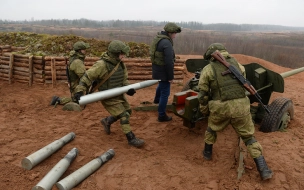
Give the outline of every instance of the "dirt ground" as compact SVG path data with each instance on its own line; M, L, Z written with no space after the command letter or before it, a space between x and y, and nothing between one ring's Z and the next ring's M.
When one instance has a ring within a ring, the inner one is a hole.
M203 136L207 126L207 121L200 122L193 130L183 126L182 119L169 112L173 118L172 122L161 123L157 122L157 111L133 111L130 121L134 134L147 142L144 147L140 149L129 146L126 139L119 126L119 121L112 125L112 134L106 135L100 123L101 118L108 116L108 114L99 102L88 104L82 112L62 111L62 106L52 107L49 103L52 95L69 96L66 84L59 84L54 88L50 85L34 85L28 88L27 84L17 83L9 85L7 81L0 81L0 189L9 190L31 189L47 174L50 169L74 147L79 148L79 154L60 179L65 177L111 148L115 150L115 156L73 189L98 190L102 189L147 190L191 189L220 190L226 189L253 190L281 190L285 189L300 190L304 189L304 135L303 131L304 95L304 72L285 79L285 93L274 93L271 98L284 97L292 99L295 111L295 118L290 123L286 132L261 133L257 124L256 127L256 138L264 148L264 155L269 166L274 172L273 178L267 181L261 181L253 160L247 155L245 159L246 169L241 179L237 181L237 172L238 164L237 159L238 139L236 134L230 126L218 134L218 140L214 146L213 161L205 161L202 156L203 143ZM21 160L39 149L71 132L75 132L76 138L30 170L26 170L21 167ZM132 107L140 106L140 102L147 101L152 102L156 85L140 90L132 97L127 97ZM290 70L257 58L241 55L234 55L242 64L257 62L270 69L280 73ZM174 94L182 89L183 84L173 84L169 103L171 103ZM185 81L191 78L191 74L185 72ZM181 56L181 58L196 58L199 56ZM54 185L52 189L58 189Z

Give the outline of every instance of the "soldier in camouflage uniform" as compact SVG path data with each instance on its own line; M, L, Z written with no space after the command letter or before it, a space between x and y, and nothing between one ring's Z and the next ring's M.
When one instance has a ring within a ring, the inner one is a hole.
M173 117L166 115L166 108L170 91L171 82L173 81L174 77L174 69L175 55L173 47L173 40L176 36L176 34L181 32L181 27L175 24L170 22L165 25L164 30L166 31L162 31L155 36L150 47L150 56L152 64L152 78L160 81L157 87L154 99L154 103L158 104L158 121L161 122L171 121Z
M261 177L264 180L272 178L273 173L268 167L262 153L262 146L257 141L254 136L254 124L253 124L250 112L250 103L249 99L245 94L245 89L240 84L238 80L234 78L229 74L223 76L220 74L228 69L223 64L213 59L211 55L214 51L218 50L229 63L239 69L239 70L245 77L245 70L243 66L237 62L237 60L230 55L222 44L219 43L215 43L210 45L204 55L204 59L210 60L210 64L204 67L201 73L198 86L199 88L199 92L198 97L200 105L200 110L203 114L208 115L208 126L205 135L205 146L203 151L203 155L206 160L210 160L212 156L212 147L217 138L217 132L222 130L231 124L237 134L241 137L247 148L251 156L254 160Z
M71 94L71 97L63 97L53 96L50 105L60 104L62 105L66 104L70 102L78 102L74 99L75 89L78 84L81 77L82 77L86 70L84 63L85 55L86 51L90 46L90 45L82 41L78 41L73 45L73 49L70 53L69 61L68 65L69 79L69 86Z
M80 80L79 84L76 88L77 93L75 94L75 98L80 101L80 97L87 91L87 89L91 86L93 81L95 81L98 86L119 63L117 70L103 83L101 85L98 89L100 91L124 86L129 85L127 78L128 78L128 74L127 69L125 65L122 60L125 56L129 54L130 48L125 43L115 40L110 43L108 47L108 51L102 55L100 60L95 63L90 69L88 69ZM111 115L101 120L101 124L102 124L106 133L109 134L111 133L110 128L112 123L118 120L120 120L121 127L123 132L126 136L129 144L136 147L141 147L144 143L143 139L136 138L134 134L131 130L129 121L131 113L131 109L129 104L124 94L101 101L101 102L104 107ZM126 94L132 96L136 93L134 89L129 89Z

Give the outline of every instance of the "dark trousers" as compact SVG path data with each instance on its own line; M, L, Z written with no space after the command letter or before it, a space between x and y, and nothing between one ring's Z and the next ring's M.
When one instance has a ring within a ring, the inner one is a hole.
M154 103L159 103L158 109L158 113L160 117L164 116L166 113L166 108L168 100L169 94L170 96L170 91L171 83L167 81L160 81L156 89L156 95L155 93Z

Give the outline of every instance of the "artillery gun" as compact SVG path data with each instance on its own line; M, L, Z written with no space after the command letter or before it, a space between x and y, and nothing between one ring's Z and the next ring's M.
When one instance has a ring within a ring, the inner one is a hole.
M250 63L245 65L244 65L246 72L246 77L257 91L262 98L262 103L268 107L270 113L266 113L262 106L259 103L256 98L248 93L247 96L249 97L251 105L251 113L253 121L260 124L260 131L265 132L271 132L286 129L289 122L294 116L294 109L292 99L280 97L274 100L269 104L270 99L272 92L284 93L284 78L291 76L304 71L304 67L279 74L264 67L257 63ZM175 94L173 99L172 108L175 115L183 119L183 125L190 128L195 127L195 123L206 118L199 112L199 103L197 98L198 92L198 84L201 71L209 62L209 61L202 59L188 59L186 62L187 71L196 74L193 78L186 82L182 89L182 91Z

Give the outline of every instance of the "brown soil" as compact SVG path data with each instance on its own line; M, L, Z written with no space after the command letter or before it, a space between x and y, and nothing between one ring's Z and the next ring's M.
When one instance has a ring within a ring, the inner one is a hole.
M58 161L66 155L73 147L77 147L80 151L78 156L61 178L65 177L112 147L116 154L113 159L106 163L90 176L73 189L97 190L102 189L158 189L214 189L244 189L248 190L285 189L299 190L304 189L304 136L303 131L304 95L304 72L285 79L285 92L273 94L272 99L279 97L285 97L293 100L295 111L295 118L290 123L287 132L261 133L256 124L256 138L262 145L264 149L264 155L269 166L274 172L273 178L267 181L261 181L253 161L247 154L245 158L246 170L241 179L237 180L237 161L238 139L236 134L230 126L218 135L218 140L214 146L213 161L205 161L201 154L203 147L203 136L207 126L207 122L203 121L195 128L191 130L183 126L182 119L169 112L173 117L173 121L165 123L157 123L157 111L133 111L130 121L134 132L137 136L144 139L147 145L140 149L129 146L117 122L113 125L111 134L106 136L100 123L100 119L109 115L100 103L96 102L88 105L82 112L71 112L61 110L62 106L52 107L49 103L52 95L69 96L66 84L59 84L54 88L50 85L34 85L29 88L26 84L16 83L9 85L7 81L0 81L0 153L0 189L7 190L30 189L38 183ZM36 166L31 170L26 170L21 167L21 160L28 155L71 132L76 134L75 139L64 146L59 150ZM152 102L156 85L144 89L138 90L136 94L128 99L132 107L140 106L140 102L147 101ZM234 55L242 64L256 62L279 73L291 70L257 58L241 55ZM170 100L172 102L173 94L182 90L182 84L173 84ZM181 58L196 58L201 56L181 56ZM192 77L190 73L186 73L185 81ZM55 185L52 189L58 189Z

